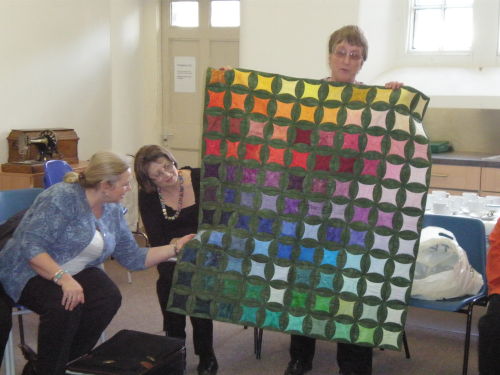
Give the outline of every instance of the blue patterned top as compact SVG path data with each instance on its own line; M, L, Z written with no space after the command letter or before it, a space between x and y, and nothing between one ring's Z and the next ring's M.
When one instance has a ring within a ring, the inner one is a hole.
M90 243L97 228L103 234L104 248L101 256L86 267L98 266L112 255L120 264L131 270L145 269L145 261L148 248L139 248L130 231L124 218L121 205L117 203L106 203L101 218L97 219L94 215L87 201L84 190L79 184L63 183L58 183L39 194L19 225L13 236L7 243L0 253L0 281L8 295L15 301L19 299L23 289L28 281L37 274L29 264L29 260L41 253L47 252L58 264L63 264L75 257Z

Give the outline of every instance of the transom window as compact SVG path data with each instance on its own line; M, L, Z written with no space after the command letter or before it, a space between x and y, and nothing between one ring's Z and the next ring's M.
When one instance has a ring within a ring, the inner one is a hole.
M471 50L473 38L473 6L474 0L412 0L410 33L409 38L409 51L414 52L467 52Z
M210 27L240 27L240 0L210 0ZM179 27L194 28L199 27L200 23L199 16L199 2L204 0L197 1L179 0L171 0L171 26Z

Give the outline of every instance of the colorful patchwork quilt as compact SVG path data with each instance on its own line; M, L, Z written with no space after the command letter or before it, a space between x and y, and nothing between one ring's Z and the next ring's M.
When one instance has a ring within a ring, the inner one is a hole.
M209 69L207 73L204 121L199 233L183 250L178 261L167 309L178 313L317 338L376 347L400 349L430 176L430 147L421 122L430 99L410 86L392 90L377 86L352 85L297 78L242 69L224 71Z

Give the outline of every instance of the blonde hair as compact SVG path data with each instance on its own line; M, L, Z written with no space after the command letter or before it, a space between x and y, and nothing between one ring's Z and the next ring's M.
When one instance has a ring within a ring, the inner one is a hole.
M366 61L368 53L368 42L362 30L358 26L354 25L348 25L339 29L332 33L330 37L328 46L328 50L330 54L334 52L336 46L344 41L352 45L362 47L363 51L362 52L363 60Z
M105 151L95 153L91 158L88 165L84 171L79 173L75 172L70 172L65 175L64 182L71 183L77 183L86 188L95 188L100 182L108 182L113 184L118 180L120 175L129 169L129 166L126 160L119 156L111 152Z

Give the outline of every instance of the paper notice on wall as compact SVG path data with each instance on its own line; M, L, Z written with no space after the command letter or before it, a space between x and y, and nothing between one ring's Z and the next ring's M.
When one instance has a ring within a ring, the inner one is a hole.
M194 93L196 88L196 69L196 61L194 56L177 56L173 58L175 67L174 66L175 83L174 88L175 92L184 93Z

